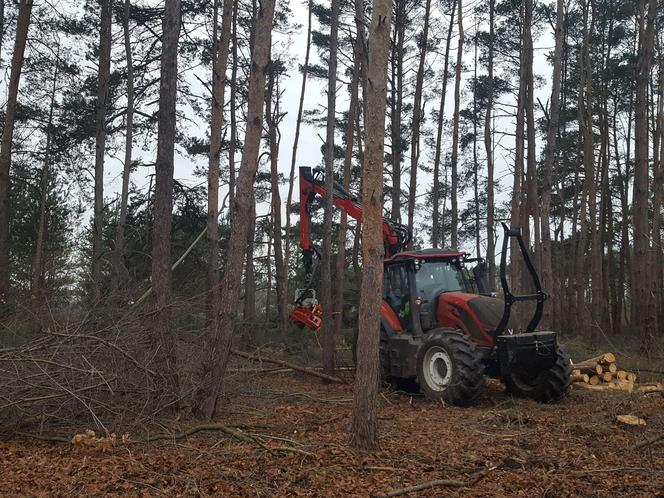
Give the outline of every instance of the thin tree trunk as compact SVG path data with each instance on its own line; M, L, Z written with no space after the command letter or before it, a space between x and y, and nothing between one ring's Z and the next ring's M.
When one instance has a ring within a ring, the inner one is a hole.
M401 166L403 150L401 120L402 122L403 98L403 68L406 16L406 0L396 0L396 6L394 44L392 54L393 73L391 85L392 101L393 108L391 125L392 183L392 197L391 218L397 222L401 222Z
M206 345L201 378L194 396L193 410L200 417L212 417L216 410L217 399L222 387L235 326L237 308L240 296L240 285L243 262L246 255L246 245L250 224L254 180L257 169L263 119L266 71L270 58L272 24L274 15L275 0L263 0L254 29L255 34L249 81L247 118L243 154L234 199L231 229L226 256L226 263L221 283L221 293L224 297L220 304L217 331L215 335Z
M528 248L532 242L535 248L534 264L539 267L541 259L540 228L538 217L536 156L536 133L534 115L534 92L533 69L533 56L532 23L534 4L533 0L526 0L525 5L524 28L524 44L527 82L525 107L527 127L527 170L526 215L523 220L524 240ZM529 215L533 218L534 240L531 240Z
M422 31L419 39L420 51L418 68L416 78L415 90L413 108L412 127L410 180L408 204L408 227L413 230L415 203L417 192L417 174L420 151L420 132L422 117L422 99L424 75L425 66L428 42L429 23L431 0L425 0L425 8ZM410 244L412 248L412 240Z
M453 0L450 16L450 22L448 27L445 52L443 74L442 88L440 100L437 124L437 130L434 161L433 176L433 187L432 200L433 204L432 227L432 246L437 248L441 239L441 227L439 210L440 198L440 161L442 145L442 136L447 85L449 72L449 55L456 8L456 4L457 0Z
M343 187L348 192L350 185L356 116L358 104L358 98L360 79L360 70L361 60L363 56L362 45L357 36L354 43L353 64L353 71L350 86L350 100L346 123L345 142L346 147L343 168ZM334 290L335 288L334 325L334 335L340 334L342 325L346 272L346 249L348 218L347 212L342 210L338 235ZM363 26L357 22L357 31L363 30Z
M268 81L268 92L266 96L266 120L268 127L268 137L270 157L272 216L272 232L274 243L274 259L275 263L278 323L280 331L285 331L288 325L287 278L283 249L281 213L281 200L279 188L278 160L280 141L278 137L278 123L280 119L280 113L279 104L281 97L279 90L279 83L278 76L271 70ZM276 105L273 113L272 105L273 95L276 100Z
M123 12L123 32L127 74L127 102L125 147L120 204L120 211L115 236L113 281L111 287L114 293L118 291L122 281L126 279L127 271L124 262L125 233L128 207L128 195L132 161L133 133L134 98L134 69L129 26L130 10L130 0L125 0Z
M94 204L92 266L91 274L93 291L93 299L96 303L101 298L101 272L102 258L104 202L103 196L104 176L104 163L106 147L106 115L108 107L111 53L112 0L103 0L100 2L101 8L101 23L99 49L98 87L96 106L96 127Z
M357 365L351 429L351 444L358 449L375 449L378 445L377 420L379 377L379 333L381 294L375 290L382 288L383 260L382 211L384 141L385 112L387 88L387 64L389 49L390 22L392 10L391 0L374 0L370 33L367 73L368 79L367 93L365 97L367 141L366 148L366 160L364 165L362 198L364 207L362 229L363 272L357 350Z
M55 52L55 68L51 87L50 102L46 132L46 144L44 152L44 159L40 181L40 192L39 215L35 245L31 286L31 294L34 304L41 304L42 299L44 266L44 257L46 241L46 236L48 229L47 217L48 191L50 176L52 135L55 104L60 65L60 46L58 45Z
M210 137L210 144L208 160L207 231L206 235L208 244L206 322L209 336L213 336L216 332L216 324L217 308L219 301L219 238L218 227L219 193L220 159L222 144L222 136L225 90L232 24L233 0L223 0L222 22L220 35L217 40L218 6L215 0L215 10L213 36L213 45L215 49L212 72L212 95Z
M323 234L321 262L321 303L323 310L333 310L331 269L332 249L333 186L334 182L334 138L336 122L336 93L338 29L340 6L340 0L332 0L330 40L330 48L328 60L327 116L325 158L325 186L326 192L324 205ZM322 326L323 370L326 375L334 375L335 363L335 353L334 320L325 320Z
M553 176L553 169L557 156L557 138L559 131L562 54L563 50L564 0L557 0L557 12L555 32L555 44L553 60L553 69L551 99L545 156L543 167L543 176L540 213L542 244L541 258L542 280L543 289L553 289L553 278L552 249L550 229L551 195ZM556 293L550 291L550 296L553 301L549 305L544 307L543 323L551 327L552 313L555 308Z
M523 207L523 199L522 188L524 168L524 146L525 142L524 131L524 114L526 102L527 80L526 48L524 42L522 42L520 52L519 77L519 84L516 113L515 148L515 158L514 173L511 206L511 219L510 221L512 228L523 226L524 221L521 214ZM521 270L522 265L517 244L510 244L510 272L511 282L514 290L519 291L522 289Z
M238 2L233 2L232 36L233 40L232 51L232 55L233 59L231 71L230 94L230 135L229 158L229 206L233 206L235 191L235 153L237 145L237 131L236 108L236 92L238 61L237 13L238 7ZM229 222L232 215L232 209L229 209Z
M479 167L477 149L478 121L477 96L477 77L478 55L478 40L475 36L474 45L474 63L473 86L473 184L474 196L475 232L475 254L477 258L481 258L480 218L479 180ZM477 31L477 16L475 16L475 28Z
M662 224L662 209L664 194L664 53L660 52L659 69L659 91L657 113L656 117L657 121L656 134L657 138L656 143L659 148L658 155L658 160L654 162L653 181L653 211L652 234L653 253L655 260L653 264L654 268L653 275L654 279L655 303L658 310L658 321L660 333L664 333L662 330L664 322L664 249L661 236Z
M286 205L285 254L285 261L287 269L290 264L290 256L291 252L290 241L291 213L294 185L294 181L296 173L296 165L300 131L304 108L304 104L311 44L312 20L312 11L313 1L309 0L308 5L307 39L304 62L301 69L302 75L302 79L296 124L295 129L295 133L292 150L288 192Z
M175 136L176 120L177 70L177 57L181 18L181 9L180 0L166 0L162 26L163 31L160 80L157 155L155 169L155 187L152 250L152 282L154 306L151 342L155 352L155 358L162 380L160 388L169 403L178 398L178 374L176 366L175 338L172 332L169 307L171 295L171 233Z
M256 288L254 258L255 236L256 217L255 198L252 193L250 204L249 229L247 237L247 249L245 267L245 291L243 307L243 318L248 326L242 327L241 342L243 347L247 349L255 345L255 335L253 325L256 321Z
M492 128L491 124L494 94L494 22L495 0L489 0L489 19L488 60L488 74L487 107L485 115L484 128L484 140L487 165L487 242L486 257L488 265L488 273L489 287L492 292L495 288L496 283L495 260L495 244L494 213L495 209L494 192L494 164L492 138Z
M458 193L458 164L459 130L460 97L461 85L461 75L463 55L463 47L464 41L462 0L458 0L458 27L459 35L455 73L455 82L454 99L455 105L453 119L453 138L451 164L451 190L450 194L451 202L451 244L453 248L458 248L458 201L457 197Z
M10 265L9 261L10 243L10 216L11 208L9 201L10 172L12 156L12 145L16 114L18 91L23 63L26 43L33 4L32 0L21 0L19 4L19 10L16 31L16 35L10 71L10 76L7 93L7 104L4 121L4 126L0 143L0 303L6 303L10 289Z

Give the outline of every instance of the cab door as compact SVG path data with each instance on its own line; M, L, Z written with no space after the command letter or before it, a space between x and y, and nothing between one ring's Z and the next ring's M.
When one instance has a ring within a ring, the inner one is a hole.
M415 324L415 298L412 291L415 287L414 276L414 264L410 261L389 264L385 266L383 282L383 299L390 307L398 318L403 330L411 333L416 332L418 328Z

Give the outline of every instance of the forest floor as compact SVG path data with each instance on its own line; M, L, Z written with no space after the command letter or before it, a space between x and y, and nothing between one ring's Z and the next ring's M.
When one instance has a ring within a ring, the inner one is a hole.
M550 406L506 396L500 384L491 381L479 404L470 408L446 407L418 396L386 391L380 397L380 451L360 454L348 448L348 435L351 413L352 385L323 385L315 379L292 373L252 374L250 381L234 386L236 391L216 423L234 427L240 438L219 430L201 431L188 437L149 443L118 444L107 451L61 443L20 439L0 442L1 465L0 496L322 496L376 496L425 481L445 479L457 480L456 487L438 487L407 496L518 497L602 497L613 496L664 497L664 439L635 450L634 446L664 433L664 400L662 396L575 390L561 404ZM623 426L615 419L618 414L633 414L647 421L646 427Z

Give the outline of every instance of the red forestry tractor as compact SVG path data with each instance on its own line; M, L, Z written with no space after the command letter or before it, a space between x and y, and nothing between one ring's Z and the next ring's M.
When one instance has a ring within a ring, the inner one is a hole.
M484 387L484 374L500 379L510 394L530 397L542 402L556 402L566 395L570 386L571 362L557 342L556 332L535 330L541 317L546 294L542 291L539 278L532 264L519 229L510 229L503 223L504 234L500 270L500 278L504 299L498 299L489 292L484 262L454 249L407 250L411 237L410 231L403 225L384 219L383 224L385 252L380 331L380 367L384 379L414 379L427 397L458 405L468 405L476 400ZM313 201L316 196L324 197L326 192L323 171L300 167L300 238L307 281L305 288L298 292L291 318L293 323L316 330L322 325L322 314L312 287L314 276L314 257L321 255L310 239L310 224ZM506 257L509 241L516 239L536 292L528 295L512 295L506 277ZM362 206L358 199L335 183L333 194L333 205L358 221L362 220ZM519 329L511 311L513 304L523 301L536 301L535 311L525 330Z

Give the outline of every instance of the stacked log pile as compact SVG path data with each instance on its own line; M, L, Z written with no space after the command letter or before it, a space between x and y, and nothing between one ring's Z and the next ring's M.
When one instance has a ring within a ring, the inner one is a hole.
M637 375L633 372L619 368L614 354L609 352L574 364L571 378L575 385L579 387L594 390L601 390L610 389L621 390L629 392L664 392L664 386L660 383L656 383L636 385Z

